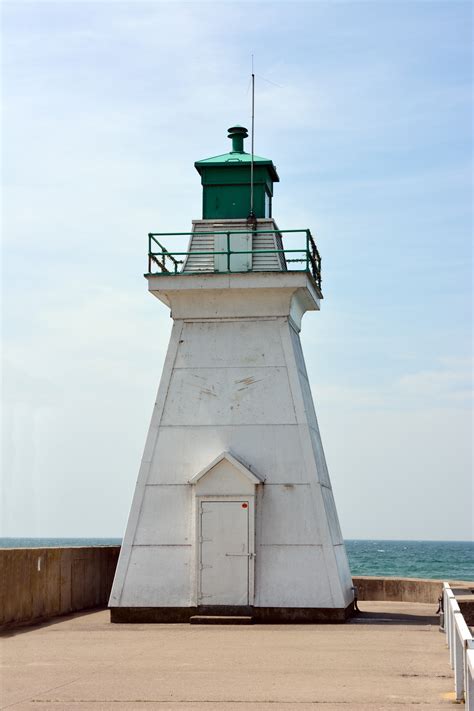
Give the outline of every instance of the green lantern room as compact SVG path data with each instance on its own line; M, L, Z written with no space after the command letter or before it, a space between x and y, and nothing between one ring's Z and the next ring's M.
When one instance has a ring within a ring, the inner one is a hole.
M200 175L203 188L203 219L217 220L246 219L249 215L251 208L251 171L252 155L244 151L244 140L249 135L246 128L237 125L228 128L228 136L232 142L232 150L227 153L195 162L195 166ZM253 180L254 188L253 211L256 218L272 218L273 183L280 181L272 160L253 155Z
M203 216L192 220L192 231L188 233L149 233L149 274L165 274L184 275L227 273L305 271L312 274L319 290L320 282L320 257L309 229L280 230L272 214L273 185L280 179L271 159L253 156L253 207L252 202L252 154L244 152L244 141L248 136L247 129L235 124L227 130L232 143L231 152L195 162L195 167L200 175L203 188ZM167 249L161 239L182 239L186 234L189 238L187 249Z

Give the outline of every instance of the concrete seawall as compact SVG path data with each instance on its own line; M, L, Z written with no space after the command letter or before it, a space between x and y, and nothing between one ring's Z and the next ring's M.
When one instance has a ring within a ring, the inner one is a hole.
M354 584L358 589L358 599L363 600L426 603L437 604L440 595L442 590L443 580L387 577L355 576L353 580ZM467 586L472 585L474 588L474 583L459 581L449 581L454 585Z
M53 617L91 608L106 607L120 550L119 546L101 547L37 548L0 549L0 579L2 583L0 591L0 629L38 622ZM442 580L355 576L353 580L358 589L358 600L428 603L436 604L442 588ZM474 584L450 580L452 585L467 586Z
M91 608L103 607L107 604L120 549L118 546L105 547L36 548L0 549L0 629L25 624L31 624L56 616Z

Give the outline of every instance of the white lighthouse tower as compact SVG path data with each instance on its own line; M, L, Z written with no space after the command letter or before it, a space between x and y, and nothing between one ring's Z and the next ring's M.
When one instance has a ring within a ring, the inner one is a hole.
M273 184L280 180L272 161L244 152L245 127L235 126L228 130L233 146L229 153L195 163L203 183L203 218L194 221L187 252L164 249L165 235L149 234L148 290L170 309L174 323L110 599L112 622L191 621L202 616L242 616L257 622L344 621L352 612L352 582L323 450L299 336L304 312L320 309L320 258L309 230L280 230L272 217ZM248 218L252 190L253 213Z

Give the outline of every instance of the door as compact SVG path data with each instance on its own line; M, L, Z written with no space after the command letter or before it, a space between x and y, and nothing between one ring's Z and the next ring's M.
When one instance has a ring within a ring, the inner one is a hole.
M227 248L227 236L224 234L215 235L215 251L219 254L215 254L215 270L221 272L229 272L229 260L230 262L230 272L245 272L251 270L252 266L252 237L251 233L235 233L230 235L230 251L234 250L238 252L248 252L245 254L231 254L228 262Z
M202 501L200 507L200 568L198 602L202 605L240 605L244 606L249 604L249 578L250 566L253 561L249 547L249 501L241 500L237 501Z

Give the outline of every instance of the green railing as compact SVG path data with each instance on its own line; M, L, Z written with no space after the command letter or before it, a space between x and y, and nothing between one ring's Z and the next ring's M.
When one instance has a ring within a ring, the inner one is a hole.
M245 230L198 232L156 233L148 233L148 275L168 275L206 273L238 273L242 270L232 268L232 255L277 255L282 271L305 271L312 275L319 289L321 285L321 258L314 240L309 229L302 230ZM224 238L225 249L216 250L214 244L214 250L170 251L164 246L158 238L168 237L172 238L201 236L212 237L218 235ZM238 235L247 235L251 233L253 238L266 235L277 235L277 244L281 244L281 248L275 249L258 249L242 250L232 249L232 238ZM212 267L208 270L202 269L186 269L186 262L190 256L198 257L206 256L212 258ZM287 234L304 236L304 245L296 248L283 248L282 236ZM214 266L215 256L225 257L226 268L217 270ZM292 267L288 268L291 263Z

